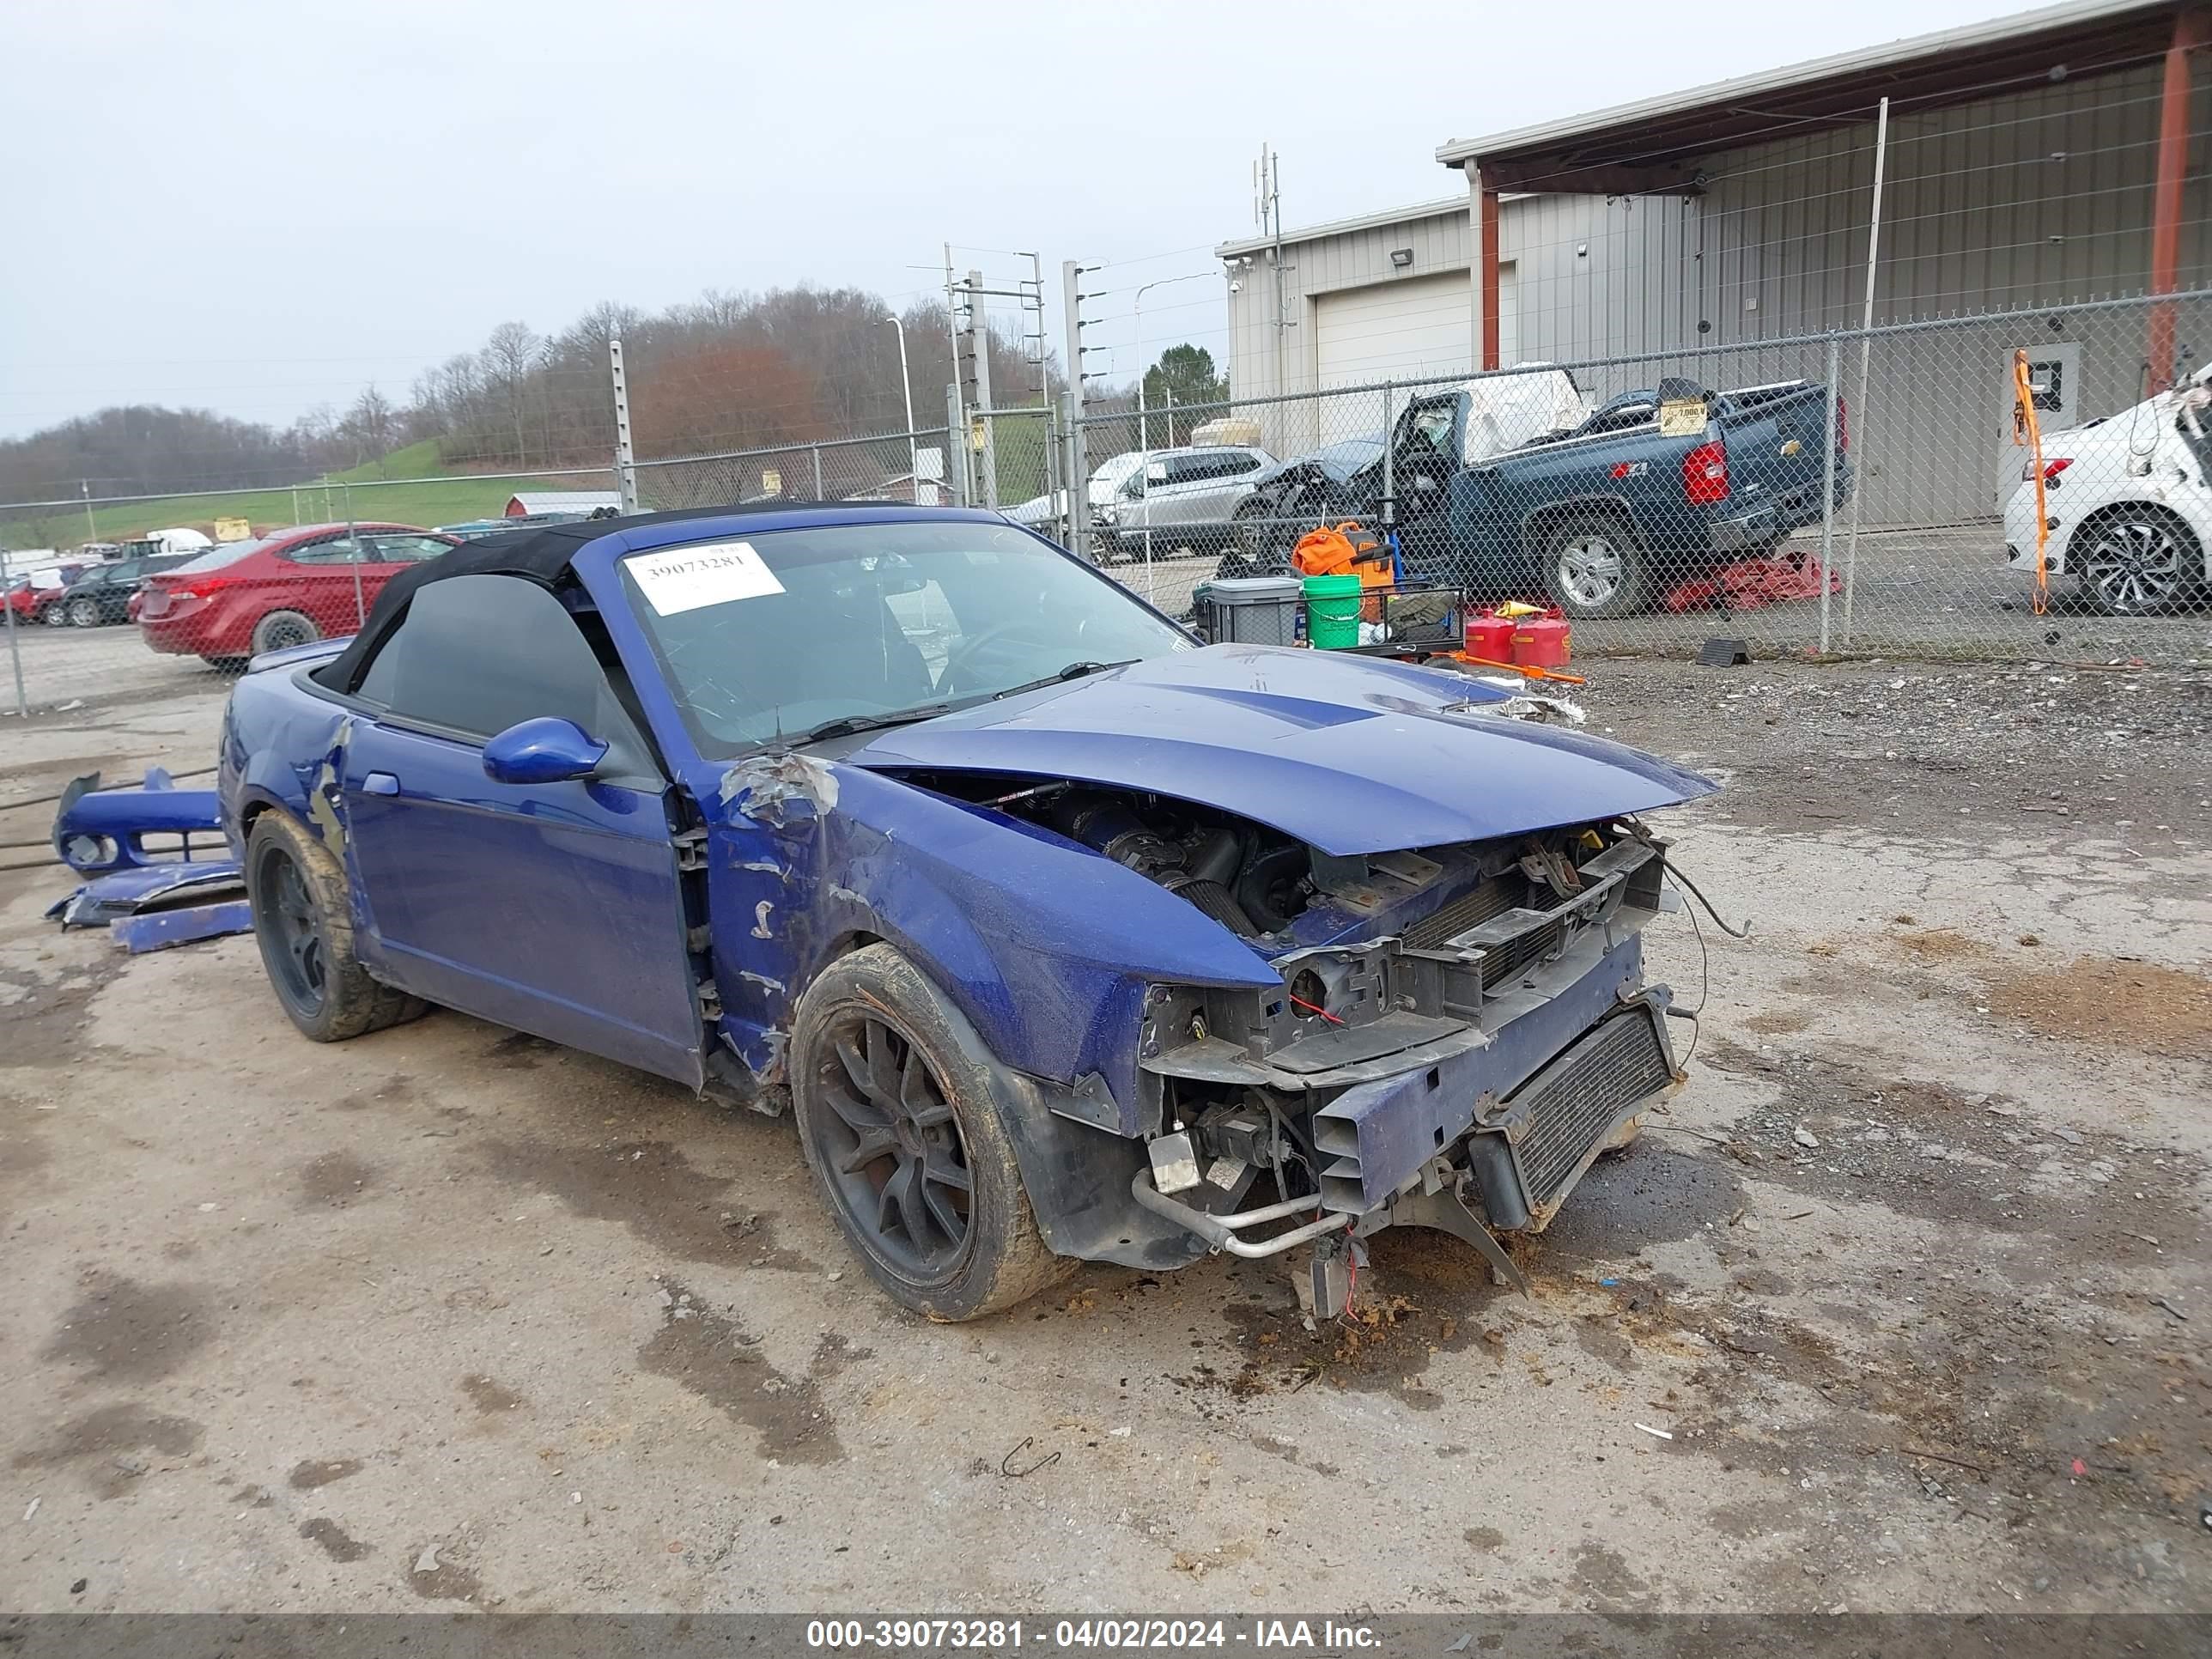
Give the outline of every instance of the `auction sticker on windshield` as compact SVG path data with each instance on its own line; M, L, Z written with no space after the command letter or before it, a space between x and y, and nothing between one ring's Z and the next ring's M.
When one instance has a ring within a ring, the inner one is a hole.
M708 605L784 592L783 586L749 543L738 541L684 547L629 558L625 565L657 615L671 616Z

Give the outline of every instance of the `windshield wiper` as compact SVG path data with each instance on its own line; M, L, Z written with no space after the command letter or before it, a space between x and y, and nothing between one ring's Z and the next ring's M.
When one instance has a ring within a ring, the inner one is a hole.
M993 694L993 700L1000 700L1060 683L1068 682L1093 674L1130 665L1141 659L1133 659L1116 662L1083 660L1070 663L1054 674L1024 684L1008 688Z
M951 705L942 702L878 714L857 714L838 717L823 722L785 739L793 745L920 722L951 712Z

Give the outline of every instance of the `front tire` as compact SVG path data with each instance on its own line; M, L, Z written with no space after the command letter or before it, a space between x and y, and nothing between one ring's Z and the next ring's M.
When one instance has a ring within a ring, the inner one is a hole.
M988 1050L968 1022L904 957L888 945L872 945L836 961L810 985L795 1014L790 1072L794 1114L805 1157L839 1225L872 1277L896 1302L934 1321L964 1321L1000 1311L1044 1289L1073 1267L1046 1246L1026 1195Z
M422 1000L372 979L355 956L350 911L343 869L329 850L282 811L270 807L256 818L247 841L246 877L255 933L267 975L283 1011L302 1034L317 1042L340 1042L418 1017L428 1006Z
M1540 559L1547 586L1564 613L1576 620L1612 620L1637 614L1649 607L1651 584L1646 556L1617 517L1608 514L1571 514L1553 522L1542 535Z
M2204 568L2201 547L2185 523L2170 510L2148 503L2127 503L2106 510L2081 526L2069 543L2067 562L2076 570L2083 595L2105 614L2122 617L2164 615L2179 608L2202 581Z
M97 626L101 620L100 605L96 600L88 597L79 597L70 601L67 610L67 621L70 626L80 629L88 629Z

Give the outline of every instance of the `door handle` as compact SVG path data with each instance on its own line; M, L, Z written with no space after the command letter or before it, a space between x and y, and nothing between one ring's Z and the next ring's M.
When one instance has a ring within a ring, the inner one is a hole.
M363 787L365 793L386 796L397 796L400 791L400 782L394 775L381 771L371 771L363 779Z

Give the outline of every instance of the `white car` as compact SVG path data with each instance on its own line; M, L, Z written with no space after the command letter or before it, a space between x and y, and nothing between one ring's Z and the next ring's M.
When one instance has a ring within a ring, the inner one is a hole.
M1131 450L1100 461L1091 471L1085 495L1093 514L1113 500L1116 490L1145 460L1145 453ZM1021 526L1055 538L1064 526L1066 513L1066 491L1063 489L1005 509L1003 516Z
M2113 615L2142 616L2172 611L2203 592L2212 579L2212 483L2208 483L2208 463L2212 463L2212 364L2185 383L2116 415L2041 436L2046 540L2043 556L2049 574L2072 576L2083 597ZM2031 572L2038 561L2034 459L2024 459L2003 515L2008 564Z

